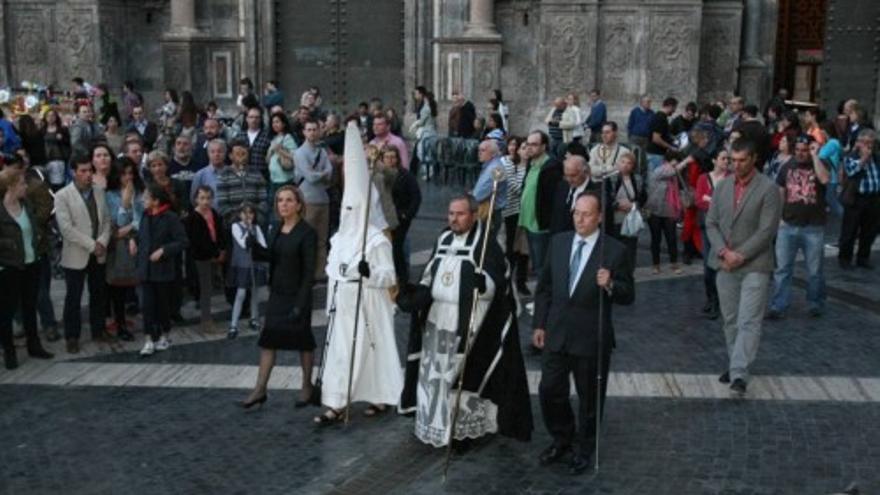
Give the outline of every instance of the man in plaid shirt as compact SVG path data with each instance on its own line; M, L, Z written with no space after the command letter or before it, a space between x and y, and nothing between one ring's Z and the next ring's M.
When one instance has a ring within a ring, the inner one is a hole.
M874 267L869 261L870 251L880 225L880 165L874 152L876 133L870 129L864 129L859 132L853 153L845 159L844 170L848 181L859 181L856 193L853 198L843 198L844 206L844 214L839 243L839 261L842 268L850 268L856 241L858 240L857 266L870 270Z

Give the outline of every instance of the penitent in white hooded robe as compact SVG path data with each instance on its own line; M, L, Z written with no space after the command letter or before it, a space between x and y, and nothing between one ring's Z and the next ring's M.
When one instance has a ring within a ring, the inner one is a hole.
M365 251L371 274L363 280L360 307L358 313L358 328L351 396L353 402L394 405L398 403L403 384L402 369L394 335L393 304L388 291L396 282L391 243L381 230L386 225L378 202L378 196L369 179L369 170L359 131L355 123L350 123L346 131L344 162L344 186L339 231L329 240L331 245L326 271L328 278L329 343L325 355L326 363L322 380L322 402L327 406L336 409L346 406L352 343L353 339L359 278L358 266L361 256L367 202L371 204Z

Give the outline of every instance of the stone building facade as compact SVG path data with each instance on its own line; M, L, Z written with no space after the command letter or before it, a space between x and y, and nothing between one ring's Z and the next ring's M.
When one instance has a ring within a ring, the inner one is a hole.
M149 101L157 104L164 88L191 89L197 101L233 105L239 76L248 75L258 84L277 79L292 106L306 87L318 84L328 105L347 110L375 95L400 110L406 106L413 89L422 84L435 92L444 116L453 89L460 89L483 111L493 89L501 88L514 116L514 133L540 123L552 98L573 91L584 97L591 88L601 88L613 118L621 120L643 92L658 100L671 94L681 101L710 101L740 92L750 101L763 102L772 94L780 0L6 0L0 4L0 85L16 86L22 79L65 87L73 75L118 88L124 80L132 80ZM828 35L835 61L848 61L842 42L857 35L872 46L857 63L871 81L862 81L855 96L869 103L869 111L876 114L879 42L875 42L880 2L828 1ZM861 30L847 27L860 19L853 12L873 20ZM838 81L825 71L822 81L826 87ZM828 92L841 95L843 83Z

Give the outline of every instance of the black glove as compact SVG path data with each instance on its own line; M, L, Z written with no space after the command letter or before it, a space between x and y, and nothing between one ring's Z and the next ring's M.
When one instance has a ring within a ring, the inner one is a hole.
M483 273L475 272L475 285L479 292L481 294L485 293L487 289L486 282L486 275Z
M369 265L367 261L363 260L359 262L358 267L358 271L361 276L365 278L369 278L371 274Z

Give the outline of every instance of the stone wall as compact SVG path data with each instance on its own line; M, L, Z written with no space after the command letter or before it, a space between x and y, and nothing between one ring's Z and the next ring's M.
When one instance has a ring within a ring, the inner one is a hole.
M147 101L148 107L155 108L160 105L165 88L192 89L198 102L204 102L213 97L212 53L219 50L232 54L232 81L235 86L242 57L242 40L239 36L239 0L200 0L196 3L197 23L200 32L205 34L190 44L187 58L181 57L177 51L163 49L162 38L170 26L169 0L8 0L0 4L0 21L3 27L0 45L7 49L0 51L0 85L18 86L25 80L53 86L61 90L70 89L70 78L78 76L93 84L101 82L108 84L116 95L120 92L123 81L131 80ZM231 103L232 98L220 103Z
M496 22L503 37L503 54L501 72L501 87L510 103L514 133L522 133L534 127L543 127L543 120L553 98L574 91L584 100L591 88L599 87L609 107L610 117L621 122L642 93L648 93L656 100L675 95L681 102L714 98L723 93L731 93L736 86L735 65L739 52L740 3L733 1L705 3L701 0L606 1L583 0L522 1L496 1ZM701 59L702 50L719 50L728 60ZM707 29L723 28L720 33L704 31L704 21ZM701 79L701 69L708 70Z

